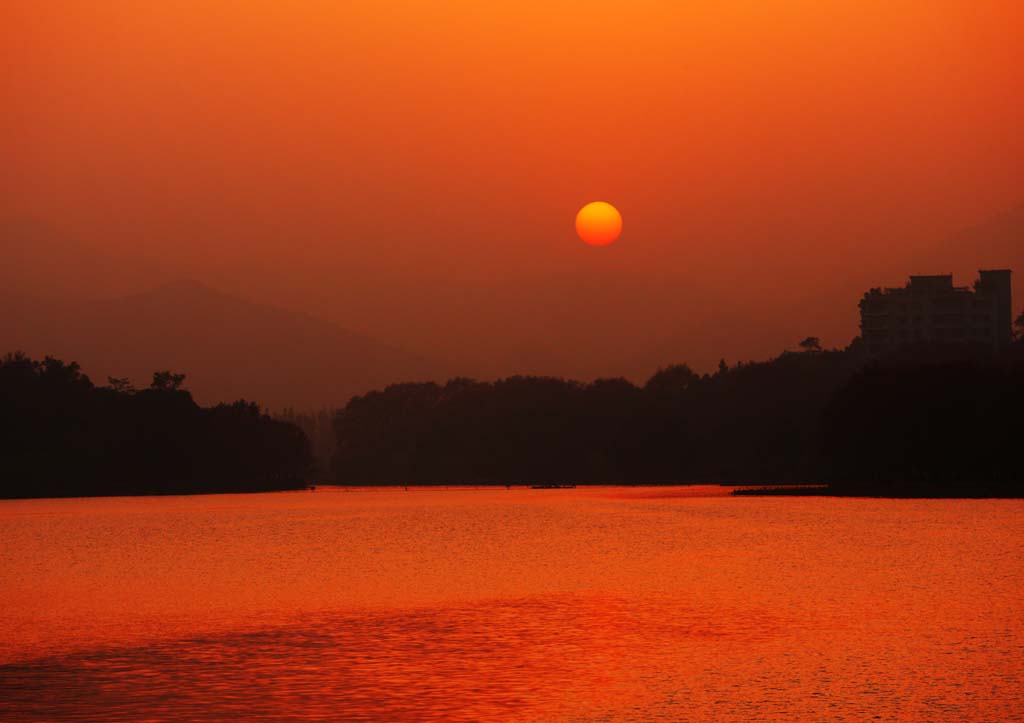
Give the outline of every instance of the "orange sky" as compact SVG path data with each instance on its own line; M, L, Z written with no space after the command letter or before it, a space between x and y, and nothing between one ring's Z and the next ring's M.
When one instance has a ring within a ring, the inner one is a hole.
M253 300L305 310L397 345L453 362L453 371L482 375L522 371L580 375L635 374L658 363L764 357L812 333L841 346L856 332L856 300L866 286L901 283L907 272L972 271L1016 260L970 252L934 255L930 245L1024 202L1024 63L1019 59L1024 13L1018 1L569 2L125 2L98 1L6 4L0 10L0 222L29 219L154 271L153 278L187 275ZM572 232L576 210L594 198L612 201L624 214L624 235L609 248L588 248Z

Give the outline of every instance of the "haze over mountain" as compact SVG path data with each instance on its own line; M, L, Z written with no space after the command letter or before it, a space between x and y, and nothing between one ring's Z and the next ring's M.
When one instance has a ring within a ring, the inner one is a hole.
M979 223L943 239L920 255L918 262L960 273L973 273L975 268L1012 268L1014 272L1014 292L1015 304L1019 307L1024 306L1024 201L1005 212L983 220Z
M857 334L857 301L867 287L901 285L910 273L954 273L957 284L970 284L978 268L1013 267L1016 310L1024 305L1024 203L968 228L908 247L895 244L889 255L861 259L854 270L838 277L817 269L788 269L800 282L778 285L780 259L762 264L763 273L741 266L731 273L694 277L681 268L643 279L594 267L570 274L498 279L489 285L454 281L422 288L395 281L384 287L352 277L340 285L311 272L303 289L274 283L271 269L256 274L236 292L225 293L196 281L168 281L169 276L203 272L171 257L163 264L129 255L114 255L38 224L6 223L0 236L0 252L8 262L0 266L0 335L5 351L19 348L37 356L48 353L80 361L97 383L109 376L126 376L143 385L157 368L185 372L198 398L206 402L246 397L273 408L292 405L302 409L344 403L350 395L396 381L535 374L589 378L624 375L641 382L660 366L685 360L701 370L712 369L720 356L730 360L767 358L809 334L821 336L827 345L843 346ZM743 285L744 294L729 294L730 285Z
M138 386L147 386L153 372L166 369L187 374L187 386L202 404L245 398L275 410L290 406L305 408L343 404L351 395L398 380L433 377L439 371L436 364L303 313L289 311L232 297L192 280L183 280L115 299L65 303L7 295L0 298L0 336L8 349L21 349L35 355L48 354L79 362L96 383L103 384L108 376L127 377Z

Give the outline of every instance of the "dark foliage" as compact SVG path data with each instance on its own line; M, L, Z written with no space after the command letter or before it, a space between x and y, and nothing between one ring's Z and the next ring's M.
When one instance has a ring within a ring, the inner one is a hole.
M1011 353L1002 358L953 361L897 361L887 364L872 364L855 375L836 395L823 413L823 451L832 490L838 493L921 496L1024 496L1024 484L1018 446L1020 412L1024 407L1024 359Z
M788 354L768 363L752 363L729 368L723 364L717 374L699 376L683 365L660 370L641 388L619 378L584 384L559 379L515 377L488 383L457 379L443 386L428 383L395 385L354 399L336 416L337 450L333 465L338 482L351 484L555 482L611 483L757 480L770 481L815 473L809 452L813 447L819 413L834 390L850 375L850 357L838 351L818 354Z
M699 376L683 364L660 370L641 388L619 378L586 384L558 379L516 377L487 383L458 378L445 384L400 384L353 399L335 418L334 477L341 484L632 483L732 482L746 484L831 482L833 493L928 493L1015 494L1011 481L1021 476L1012 458L1013 410L1021 410L1024 362L974 349L906 349L900 357L868 361L853 344L849 350L786 354L768 362L721 366L716 374Z
M262 415L256 404L241 401L209 408L199 407L182 385L185 375L157 372L150 387L136 392L124 379L110 379L110 386L97 388L77 366L48 357L40 362L14 353L0 361L0 457L3 467L0 488L1 497L19 497L253 491L301 487L311 461L308 443L300 428Z

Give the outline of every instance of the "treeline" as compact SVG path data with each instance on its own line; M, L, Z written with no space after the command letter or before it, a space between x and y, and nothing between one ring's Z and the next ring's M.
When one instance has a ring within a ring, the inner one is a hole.
M822 414L822 469L833 493L890 496L1024 496L1024 436L1020 433L1024 402L1024 349L1019 348L1002 357L967 360L931 360L897 359L863 368L838 390Z
M302 487L312 460L308 440L297 426L264 416L256 404L243 401L206 408L200 407L182 386L185 375L157 372L150 387L136 390L124 379L110 379L108 386L96 386L76 365L48 357L40 362L19 354L9 354L0 363L0 497L17 497L159 494L276 490Z
M1024 405L1024 343L1003 353L968 347L909 348L888 359L866 359L854 346L844 351L822 351L814 343L766 362L719 366L717 373L698 375L684 364L661 369L640 387L620 378L584 383L552 378L514 377L493 382L454 379L445 384L399 384L352 399L328 424L329 414L285 414L289 421L267 417L255 404L242 401L203 409L182 386L184 376L159 371L148 388L137 390L121 378L96 387L77 365L50 358L38 362L16 353L0 361L0 497L253 491L302 488L314 468L313 446L320 457L330 456L334 480L349 485L575 483L618 484L715 482L744 484L827 483L833 494L1024 496L1024 460L1020 455L1020 415Z
M554 378L515 377L488 383L456 378L446 384L399 384L355 398L334 418L337 446L332 467L340 484L634 483L832 483L832 491L851 495L889 489L898 494L962 492L981 494L1020 494L1021 471L1016 427L1024 398L1024 362L1011 354L998 357L977 348L905 350L899 358L868 360L853 346L845 351L822 351L810 343L803 353L788 353L766 362L720 366L716 374L699 375L683 364L660 370L641 387L619 378L586 384Z
M588 384L552 378L514 377L493 382L456 379L444 384L400 384L353 399L335 418L337 441L334 469L338 482L349 484L574 482L581 483L662 483L708 481L767 481L814 478L819 414L834 392L853 373L853 359L843 352L815 351L782 356L770 362L721 367L714 375L698 375L684 364L661 369L641 387L622 379L599 380Z

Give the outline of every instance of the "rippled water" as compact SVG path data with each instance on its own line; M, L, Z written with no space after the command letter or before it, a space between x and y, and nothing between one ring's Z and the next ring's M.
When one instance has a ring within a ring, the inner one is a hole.
M939 501L731 498L717 488L569 490L336 490L262 495L0 502L0 721L704 721L817 720L1000 721L1024 719L1024 501Z

